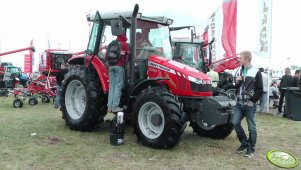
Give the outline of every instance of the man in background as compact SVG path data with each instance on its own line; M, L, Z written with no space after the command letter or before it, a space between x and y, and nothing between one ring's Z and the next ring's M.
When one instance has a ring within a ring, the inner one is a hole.
M213 65L210 65L209 67L210 71L206 73L212 80L212 87L217 87L217 82L219 81L219 77L218 73L213 70Z
M61 93L62 81L64 80L65 76L68 72L68 70L69 64L67 64L61 63L60 69L56 76L57 84L56 97L55 101L54 108L60 108L61 106Z
M285 89L283 88L291 87L292 83L292 79L291 72L290 68L285 68L285 75L282 76L280 84L280 98L278 110L278 114L282 114L283 101L284 99L285 93Z
M293 75L292 83L292 87L298 87L299 82L300 78L299 74L300 72L300 70L296 70L295 73L294 77Z
M260 71L262 75L263 89L263 93L260 99L260 113L265 113L267 111L266 108L267 99L268 85L268 75L264 72L264 68L259 68L259 72Z

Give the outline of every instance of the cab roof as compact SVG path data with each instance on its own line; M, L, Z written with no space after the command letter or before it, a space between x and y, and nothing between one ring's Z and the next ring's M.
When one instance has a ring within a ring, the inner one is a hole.
M143 16L142 13L138 13L137 15L137 19L153 22L159 23L165 25L171 25L173 22L173 20L169 18L162 16ZM102 20L109 21L114 19L118 19L120 17L118 16L123 16L125 18L130 19L132 16L132 12L110 12L108 13L100 13ZM94 15L90 15L92 16L87 16L87 20L89 21L93 21L94 17L95 19Z

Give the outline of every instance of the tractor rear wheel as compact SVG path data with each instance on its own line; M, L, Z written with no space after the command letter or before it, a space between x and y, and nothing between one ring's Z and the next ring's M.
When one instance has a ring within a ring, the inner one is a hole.
M183 135L186 124L183 113L181 113L179 105L177 101L173 95L169 93L165 90L161 88L156 87L152 87L144 90L138 95L134 104L134 108L135 132L139 141L144 145L149 146L153 148L165 148L165 149L174 147L181 139Z
M69 125L70 129L74 130L85 131L89 131L95 128L100 122L106 114L107 106L106 107L107 99L103 93L98 76L94 68L91 68L90 74L87 74L87 82L85 82L84 77L84 68L80 67L72 66L69 72L66 76L63 84L62 91L62 96L61 100L62 104L62 108L61 108L66 125Z
M191 122L190 125L192 128L194 133L198 134L199 136L208 137L215 139L221 139L225 138L230 135L233 129L233 128L232 124L216 125L208 125L207 123L201 122L199 123L195 122Z

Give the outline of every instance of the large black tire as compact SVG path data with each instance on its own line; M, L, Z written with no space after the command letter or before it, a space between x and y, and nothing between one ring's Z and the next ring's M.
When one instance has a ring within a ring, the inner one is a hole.
M100 122L107 113L107 96L103 93L99 78L95 70L91 67L90 74L87 73L87 83L84 82L84 68L79 66L72 66L69 72L66 76L64 80L62 88L61 105L61 110L63 115L62 119L63 118L68 126L73 130L85 131L89 131L95 128Z
M197 122L190 122L190 126L192 127L194 133L198 134L199 136L208 137L215 139L223 139L230 135L233 129L233 128L232 124L227 124L214 126L208 127L207 128L206 124L199 125Z
M166 149L171 148L178 144L182 137L186 126L185 115L181 113L179 105L177 101L174 96L163 89L158 87L150 87L140 92L136 99L136 101L134 104L134 122L135 131L134 131L137 135L137 139L144 145L154 148L162 148Z

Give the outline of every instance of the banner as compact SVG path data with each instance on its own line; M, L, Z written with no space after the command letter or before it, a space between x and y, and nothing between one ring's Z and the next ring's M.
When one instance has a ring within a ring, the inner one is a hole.
M34 63L34 57L33 59L34 55L34 52L30 50L29 49L29 54L25 54L24 57L24 73L32 73L33 69L32 68L34 64L33 61ZM33 40L31 40L30 46L33 47Z
M26 54L24 56L24 73L32 73L32 59L30 55Z
M221 40L222 38L222 45L225 51L225 57L231 57L236 56L236 40L237 14L237 0L224 0L222 5L223 13L223 26Z
M222 55L224 51L221 47L221 37L222 23L223 21L221 20L222 16L221 8L218 8L210 17L208 21L208 39L209 43L214 37L215 39L212 45L212 61L214 61L222 58L223 57Z
M204 30L204 34L203 32L202 37L203 41L205 44L209 42L208 39L208 33L209 25L207 25L207 26Z
M268 58L270 57L272 30L272 0L259 0L259 32L258 47L257 51L259 56L261 57Z

